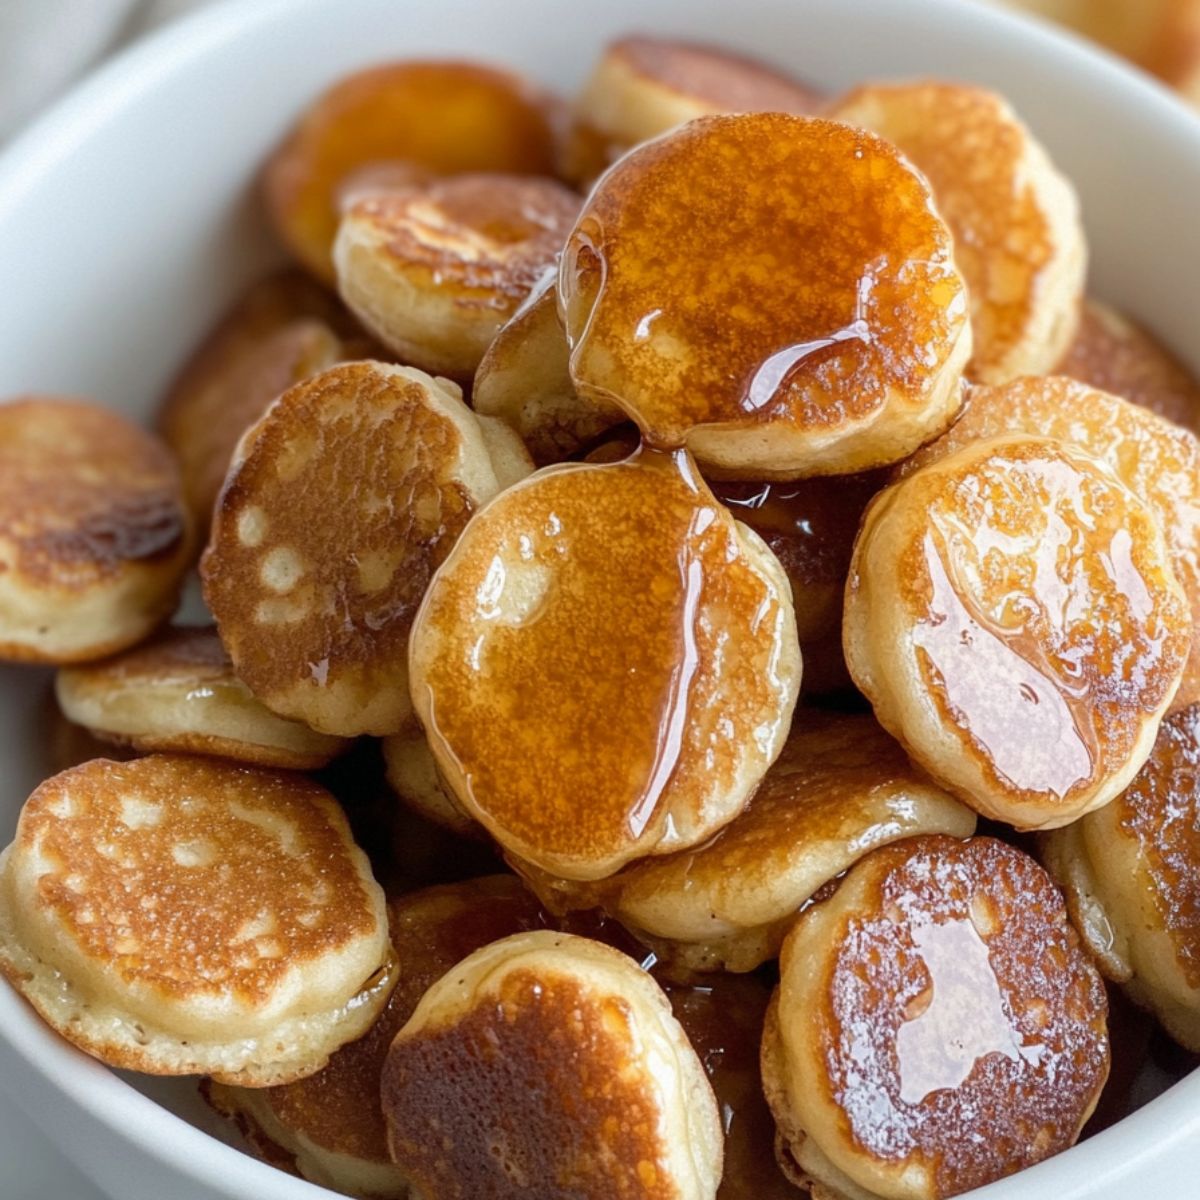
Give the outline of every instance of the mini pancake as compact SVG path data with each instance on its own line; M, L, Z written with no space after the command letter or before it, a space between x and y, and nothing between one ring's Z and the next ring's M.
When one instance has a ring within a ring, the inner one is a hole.
M762 1051L763 1085L779 1126L782 1163L819 1198L934 1200L972 1190L1072 1146L1099 1097L1110 1067L1104 986L1071 929L1061 897L1043 870L1028 856L996 840L929 837L907 840L874 852L852 869L832 898L803 914L783 947L780 986L767 1018Z
M291 269L276 272L251 286L200 343L166 393L157 416L156 427L179 459L186 497L199 533L206 536L214 505L239 438L284 389L343 358L361 333L335 296L300 271Z
M699 119L629 153L602 178L587 200L562 257L559 282L573 380L581 395L617 403L658 447L686 445L703 465L752 480L851 473L898 460L947 427L958 408L960 374L972 351L966 287L953 261L951 232L936 211L928 185L895 148L873 135L832 121L763 113Z
M716 1200L801 1200L777 1164L774 1153L775 1125L762 1091L759 1055L765 1013L771 994L770 987L756 976L714 976L695 986L673 984L664 987L676 1017L704 1067L720 1109L725 1130L724 1171Z
M210 545L202 562L205 596L239 677L271 711L335 736L382 735L398 730L411 712L405 668L409 626L429 579L474 511L501 489L497 471L478 420L464 404L456 386L412 369L372 362L337 366L289 389L243 438L216 510Z
M1125 986L1132 999L1154 1013L1170 1034L1188 1049L1200 1052L1200 797L1195 786L1200 764L1200 705L1194 705L1164 720L1151 757L1126 791L1110 805L1044 837L1040 846L1045 863L1064 889L1075 924L1106 975Z
M570 377L568 347L557 308L556 268L548 269L518 309L499 330L482 357L472 386L472 404L476 411L503 420L520 435L538 467L566 460L626 419L621 409L611 402L591 400L578 394Z
M232 664L213 628L171 627L132 650L98 663L61 670L56 679L56 694L64 715L101 738L142 752L171 751L217 756L266 767L309 770L324 766L346 747L347 743L275 715L255 699L246 685L233 674Z
M1099 390L1120 396L1194 432L1200 432L1200 382L1186 366L1148 332L1110 308L1092 299L1084 304L1079 330L1071 347L1055 369L1055 373L1068 376Z
M1195 435L1137 405L1063 377L1021 379L1001 388L969 387L960 419L944 436L917 452L900 470L903 475L985 438L1017 433L1051 437L1076 446L1106 463L1120 480L1153 511L1165 536L1172 568L1188 600L1192 615L1192 645L1185 673L1173 703L1178 709L1200 699L1200 442Z
M468 382L494 336L554 261L579 210L579 197L553 180L494 174L466 174L361 198L344 212L333 251L340 294L366 327L406 362Z
M553 908L572 903L598 904L636 934L676 976L695 971L749 971L775 957L795 918L821 889L876 847L914 835L942 833L965 838L975 831L975 815L928 779L870 716L827 714L799 709L788 742L742 814L699 848L634 864L600 884L546 886L545 881L531 881Z
M411 694L440 770L459 801L512 855L542 869L574 880L609 876L633 858L685 848L705 840L739 813L784 742L800 681L800 657L786 576L767 547L714 500L687 456L643 451L620 463L565 464L545 469L505 492L474 518L436 575L413 625L410 655Z
M802 644L821 639L840 630L843 596L854 542L866 504L884 482L877 474L784 482L709 482L715 496L761 537L778 558L790 581L799 638Z
M1002 96L981 88L927 80L908 83L871 83L854 90L833 106L829 116L869 129L895 144L930 182L937 207L954 235L954 256L969 289L974 350L966 375L983 383L1000 384L1024 374L1042 374L1050 370L1069 347L1077 329L1088 255L1076 192Z
M388 944L384 898L333 797L304 777L183 756L155 755L125 763L97 759L46 781L31 795L20 816L15 842L0 857L0 970L50 1025L77 1047L113 1066L164 1075L204 1073L250 1087L285 1082L317 1071L337 1047L364 1034L382 1009L395 982L396 965Z
M290 1164L297 1173L317 1184L352 1195L403 1200L408 1194L408 1177L390 1159L380 1096L380 1078L391 1041L412 1015L425 992L465 956L500 938L542 927L542 915L535 901L514 876L494 876L412 893L389 901L388 912L392 943L403 970L386 1007L365 1037L338 1050L321 1071L300 1081L266 1089L250 1089L210 1083L205 1096L218 1111L238 1122L252 1147L269 1162Z
M176 603L190 556L192 540L177 467L167 449L157 438L115 413L87 401L47 396L24 396L0 404L0 659L66 664L104 657L139 641L170 615Z
M280 238L296 259L326 283L335 281L331 251L338 224L337 193L346 177L363 166L395 162L441 174L474 171L543 175L553 174L556 154L552 102L519 77L507 72L465 62L412 60L386 64L345 77L316 99L266 165L262 182L267 209Z
M443 783L432 751L424 731L415 717L411 717L400 731L383 739L382 748L386 766L387 782L404 803L430 821L461 836L477 836L480 831L478 823L464 810L452 791Z
M794 113L810 113L821 103L818 93L764 62L704 44L634 34L609 44L576 102L573 127L565 147L565 174L575 182L588 184L628 148L655 137L687 121L710 114L764 111Z
M1191 643L1191 616L1156 515L1098 459L1061 441L1013 435L973 443L914 472L876 497L868 510L851 565L843 633L847 664L882 724L933 777L979 812L1023 829L1061 826L1116 797L1139 770L1179 685Z
M506 938L472 954L431 987L391 1046L383 1071L382 1096L391 1154L419 1194L430 1197L563 1195L610 1200L713 1200L721 1177L723 1131L713 1093L700 1062L658 985L626 955L586 938L538 930Z

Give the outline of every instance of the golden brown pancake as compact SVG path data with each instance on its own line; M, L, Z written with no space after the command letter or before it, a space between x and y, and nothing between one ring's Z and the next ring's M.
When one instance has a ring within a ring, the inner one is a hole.
M564 171L570 179L587 185L630 146L651 139L688 120L711 114L760 111L806 113L816 110L821 98L812 89L761 61L707 44L633 34L609 44L576 102L573 126L565 147Z
M443 783L432 751L424 731L414 716L409 719L400 731L382 739L382 750L385 760L387 781L405 804L429 820L461 836L477 837L481 832L478 823L464 810L451 789Z
M202 564L205 594L238 675L271 711L332 735L385 734L398 730L411 712L405 668L409 626L429 579L472 514L501 488L480 422L464 404L456 386L409 368L365 361L335 367L288 390L243 438L216 510L211 541Z
M366 327L405 362L467 382L471 379L488 345L558 256L580 207L579 196L553 180L512 175L472 173L366 196L344 211L333 250L340 294Z
M966 288L953 260L951 232L935 210L928 185L895 148L868 133L825 120L770 113L702 118L631 152L607 173L590 195L563 254L559 285L575 385L583 395L619 404L656 446L687 446L702 464L750 479L846 474L895 461L947 427L959 405L959 379L972 347Z
M590 886L530 879L551 906L599 904L636 934L672 972L750 971L776 955L796 916L819 890L876 847L913 835L943 833L966 838L975 830L975 815L927 778L870 716L826 714L800 708L784 749L757 789L745 811L704 845L684 852L634 863L609 879Z
M434 984L391 1046L383 1071L382 1096L391 1154L419 1194L430 1197L599 1197L616 1200L713 1200L722 1173L722 1128L713 1094L702 1066L658 985L630 958L593 940L538 930L506 938L472 954Z
M688 456L645 451L616 464L565 464L544 469L500 496L474 518L434 578L412 629L410 671L413 701L443 776L460 802L512 855L572 880L610 875L633 858L685 848L705 840L737 814L783 744L799 684L800 658L786 578L771 552L711 496Z
M205 1095L217 1110L239 1122L253 1149L268 1161L289 1161L297 1172L317 1184L351 1195L403 1199L408 1195L408 1177L390 1159L380 1096L380 1080L387 1052L397 1032L406 1024L425 992L466 955L500 938L543 926L543 917L536 902L514 876L495 876L414 892L388 901L390 936L401 967L400 977L383 1012L365 1037L338 1050L321 1071L298 1082L265 1089L250 1089L210 1084Z
M1195 432L1200 432L1200 383L1192 372L1149 332L1107 306L1090 299L1084 303L1079 330L1073 343L1055 369L1056 374L1065 375L1144 407Z
M1165 536L1172 568L1188 600L1192 614L1193 634L1192 647L1185 673L1173 703L1178 709L1200 699L1200 442L1195 435L1134 404L1063 377L1021 379L1001 388L970 387L960 418L945 435L919 451L901 467L902 475L983 439L1016 433L1055 438L1079 448L1105 462L1122 482L1152 510Z
M1152 754L1129 788L1112 804L1044 837L1041 847L1045 863L1063 887L1074 922L1105 974L1123 984L1134 1000L1154 1013L1173 1037L1190 1050L1200 1051L1200 796L1196 793L1200 766L1200 705L1193 705L1164 720Z
M981 383L1002 384L1020 375L1049 372L1069 346L1077 328L1087 260L1086 244L1075 190L1002 96L982 88L930 80L901 83L872 83L855 89L832 107L831 117L869 129L895 144L930 182L937 208L954 234L954 257L969 288L974 349L966 374Z
M57 699L67 717L103 739L144 752L181 752L215 756L267 767L308 770L324 766L346 747L346 742L276 716L253 697L248 687L236 675L214 627L170 627L136 648L97 663L60 670L56 682Z
M205 1074L250 1087L285 1082L318 1070L337 1047L365 1033L386 1002L397 972L388 944L384 897L337 804L323 788L301 777L185 756L155 755L125 763L97 759L42 783L23 808L14 842L0 858L0 970L53 1028L81 1049L113 1066L157 1074Z
M206 537L214 503L222 485L235 447L243 432L260 417L272 400L289 386L343 358L362 334L335 295L296 268L274 271L247 289L202 340L170 385L160 405L156 420L157 429L179 459L186 497L201 541Z
M167 449L158 439L116 413L84 400L45 396L22 396L0 403L0 660L66 663L94 660L138 642L169 616L177 600L191 550L190 527L182 496L178 469Z
M941 1199L997 1180L1071 1146L1094 1107L1109 1070L1104 986L1070 926L1061 897L1040 867L1024 853L992 839L925 837L876 850L852 869L832 898L803 914L783 947L780 987L767 1019L762 1058L765 1090L779 1126L782 1158L799 1181L812 1181L814 1197Z
M480 171L549 175L554 170L555 150L550 101L519 77L501 70L465 62L410 60L371 68L343 78L316 99L269 160L262 178L267 209L283 243L302 264L328 284L334 280L331 250L338 224L337 191L349 174L367 165L390 161L423 168L437 174Z
M472 403L477 412L503 420L520 435L537 467L563 461L594 442L609 429L625 420L625 415L614 403L589 399L578 394L570 377L568 348L557 306L556 268L549 268L488 346L477 369L472 389Z
M1150 754L1159 723L1176 693L1191 643L1191 616L1155 512L1124 485L1103 462L1064 442L1012 434L970 444L916 471L875 498L867 512L851 566L843 634L848 666L881 723L933 777L980 813L1025 829L1056 827L1114 799Z
M694 986L676 984L664 986L674 1013L704 1067L722 1115L725 1132L724 1172L716 1200L803 1200L776 1164L774 1149L775 1125L763 1094L759 1061L759 1052L766 1009L771 993L769 986L755 976L713 976Z

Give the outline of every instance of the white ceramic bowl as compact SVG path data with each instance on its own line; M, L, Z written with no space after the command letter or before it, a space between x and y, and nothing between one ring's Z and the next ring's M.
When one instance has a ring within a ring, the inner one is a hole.
M303 104L334 77L380 59L416 54L472 56L509 63L569 92L608 37L633 29L696 37L757 53L830 90L864 78L931 73L989 84L1008 94L1082 193L1093 258L1092 289L1147 322L1200 370L1194 317L1200 304L1200 121L1154 84L1066 37L962 0L742 0L721 6L688 0L606 0L589 6L558 0L233 0L171 28L119 58L84 83L0 157L0 396L30 389L86 393L130 412L146 414L178 360L223 304L273 257L251 194L257 166ZM297 1200L329 1194L260 1164L188 1122L216 1131L187 1081L133 1080L113 1074L53 1036L8 989L0 986L0 1082L83 1170L121 1200L227 1198ZM1048 1163L976 1194L989 1200L1125 1200L1133 1187L1164 1200L1200 1195L1200 1075L1199 1071L1116 1127ZM22 800L47 771L38 748L45 673L0 667L0 843L8 841Z

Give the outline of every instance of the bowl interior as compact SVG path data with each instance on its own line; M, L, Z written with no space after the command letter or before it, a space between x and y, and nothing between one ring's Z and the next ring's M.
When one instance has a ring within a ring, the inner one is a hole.
M1145 322L1200 370L1193 315L1200 306L1200 122L1157 86L1071 39L960 0L743 0L735 6L696 5L683 0L615 0L586 9L545 0L446 0L398 5L389 0L262 0L254 5L228 0L128 52L78 88L0 158L0 396L36 390L87 394L135 415L146 416L180 358L238 288L277 257L254 203L255 170L301 106L337 75L379 60L410 55L472 57L512 65L569 94L607 38L633 29L707 40L757 54L830 91L862 79L930 74L984 83L1006 93L1080 190L1092 253L1091 290ZM96 1148L112 1136L209 1195L285 1197L323 1194L238 1155L185 1125L172 1112L224 1136L196 1099L192 1082L121 1078L75 1053L47 1032L6 988L0 988L0 1075L40 1118L67 1134L72 1116L89 1119ZM1200 1136L1200 1074L1076 1150L981 1193L996 1197L1099 1197L1124 1180L1181 1188L1190 1163L1180 1148ZM20 803L50 769L43 750L48 674L0 666L0 844L9 841ZM94 1163L93 1143L82 1135L73 1153ZM119 1187L116 1173L99 1181Z

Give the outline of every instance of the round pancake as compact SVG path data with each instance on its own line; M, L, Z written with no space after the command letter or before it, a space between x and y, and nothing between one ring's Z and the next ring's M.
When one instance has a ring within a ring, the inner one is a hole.
M951 233L936 211L928 186L896 149L875 136L839 123L774 113L698 119L629 153L600 180L586 202L560 262L559 292L576 388L584 395L619 404L655 446L687 446L702 464L754 480L851 473L898 460L947 427L959 406L959 379L972 347L965 285L953 261Z
M1061 897L1040 867L1025 854L995 840L926 837L876 850L852 869L832 898L803 914L784 945L779 992L768 1016L762 1058L765 1089L794 1169L837 1194L941 1200L1010 1174L1071 1146L1094 1107L1109 1071L1104 986L1069 925Z
M930 182L938 209L954 235L954 256L969 289L974 349L966 374L981 383L1000 384L1023 375L1049 372L1069 346L1077 329L1088 254L1075 190L1005 100L991 90L928 80L906 83L872 83L855 89L832 107L831 117L869 129L895 144Z
M393 162L424 168L436 174L475 171L550 175L556 163L551 101L519 77L508 72L466 62L410 60L378 66L344 77L316 99L266 164L262 181L267 210L283 243L301 263L326 283L334 283L331 249L338 224L337 191L347 176L365 165Z
M289 389L243 438L216 509L211 541L202 563L205 596L239 677L271 711L335 736L384 735L398 730L411 712L405 664L410 623L429 579L472 514L501 488L480 425L454 386L412 369L365 361L335 367Z
M713 1094L702 1066L658 985L629 957L588 939L543 930L511 936L472 954L431 987L391 1046L383 1071L382 1096L391 1154L421 1195L512 1197L563 1195L611 1200L713 1200L722 1173L722 1126Z
M971 835L976 816L928 779L870 716L830 714L798 709L790 737L743 813L700 848L635 863L610 879L591 886L554 888L556 906L566 902L599 904L648 944L672 971L749 971L775 957L796 916L819 890L876 847L920 834Z
M1191 616L1156 515L1098 459L1062 442L1015 434L972 443L916 471L877 496L868 509L855 550L847 592L843 639L850 672L883 725L932 776L980 813L1023 829L1056 827L1108 802L1123 790L1150 753L1159 723L1176 693L1191 643Z
M322 1071L297 1082L260 1090L210 1084L205 1096L216 1109L239 1123L252 1147L268 1161L290 1162L299 1174L317 1184L352 1195L404 1200L408 1193L408 1177L390 1159L380 1096L380 1080L387 1052L397 1032L406 1024L425 992L464 957L495 940L544 925L537 903L514 876L494 876L412 893L389 900L388 913L392 944L403 969L387 1005L366 1036L336 1051Z
M451 789L443 783L426 735L416 718L412 716L400 731L383 739L382 746L388 783L404 803L430 821L460 836L479 836L479 824L464 810Z
M343 740L312 731L300 723L279 718L255 699L246 685L234 675L230 660L213 627L170 627L130 651L98 663L59 670L55 690L64 715L103 739L144 752L171 751L215 756L266 767L311 771L328 763L348 745Z
M345 357L343 341L361 340L361 332L335 296L297 268L277 270L249 287L201 341L171 384L159 406L155 427L179 459L185 494L201 542L207 535L213 507L237 444L244 431L259 418L273 399L289 386Z
M777 556L787 575L791 586L798 636L802 644L825 638L840 629L844 591L853 545L865 507L884 481L876 474L778 482L737 482L709 481L714 495L731 509L737 518L754 530Z
M474 518L434 578L412 628L410 671L413 701L443 776L459 801L513 856L571 880L603 878L636 857L695 846L737 815L783 744L799 685L800 657L786 578L770 550L714 500L687 455L643 451L621 463L550 466L504 493Z
M764 62L705 44L632 34L609 44L575 103L574 124L566 143L564 169L568 178L587 185L629 147L655 137L684 122L710 114L762 111L800 113L813 112L821 100L816 92Z
M1134 404L1063 377L1020 379L1002 388L969 387L962 413L950 431L918 452L900 468L903 475L975 442L1015 432L1053 438L1076 446L1106 463L1123 483L1153 511L1165 536L1172 568L1188 600L1192 615L1193 632L1191 653L1173 705L1180 709L1200 699L1200 442L1194 434Z
M1164 720L1152 754L1129 787L1114 803L1042 838L1041 848L1046 864L1063 887L1077 928L1107 975L1124 985L1133 999L1154 1013L1172 1036L1191 1051L1200 1051L1200 797L1195 786L1200 766L1200 705L1193 705Z
M495 174L464 174L358 199L343 213L333 251L340 294L367 329L406 362L469 382L499 328L516 310L558 255L580 207L579 197L554 180Z
M472 404L476 411L503 420L521 436L535 464L539 467L563 461L596 440L609 429L625 420L624 412L612 402L591 400L578 394L570 377L568 347L557 307L556 268L549 268L486 349L476 372L472 389Z
M724 1170L716 1200L801 1200L776 1163L773 1147L776 1128L763 1094L759 1064L759 1051L766 1008L771 994L769 986L755 976L714 976L695 986L675 984L664 986L673 1011L706 1071L722 1116L725 1131Z
M111 1065L154 1074L203 1074L252 1087L284 1082L317 1071L337 1047L365 1033L381 1010L395 981L396 965L388 944L384 897L338 806L324 789L302 777L183 756L155 755L124 763L96 759L42 783L23 808L14 842L0 857L0 970L50 1025L76 1046Z
M1089 298L1084 304L1079 329L1074 341L1055 369L1055 373L1071 377L1094 388L1119 396L1195 432L1200 432L1200 383L1189 369L1150 333L1103 304Z
M0 403L0 659L66 664L100 658L140 641L173 612L190 558L192 540L176 464L161 441L116 413L84 400L45 396L24 396Z

